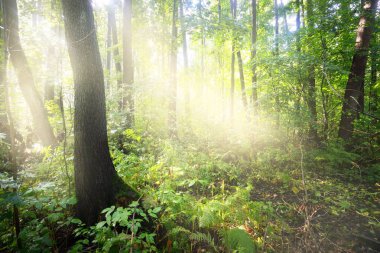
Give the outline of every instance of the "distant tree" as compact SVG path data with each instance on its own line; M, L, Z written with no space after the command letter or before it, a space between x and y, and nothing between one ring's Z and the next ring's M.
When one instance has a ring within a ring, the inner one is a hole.
M114 8L112 5L107 7L107 26L106 45L107 52L106 55L106 67L107 75L111 76L111 53L112 33L112 16L114 16ZM110 78L106 78L105 84L105 88L110 89Z
M369 0L364 2L362 15L361 15L357 32L355 47L355 52L352 61L350 72L346 86L339 128L338 136L345 140L350 140L352 137L354 129L353 122L359 116L359 112L363 110L362 105L359 101L360 97L364 90L364 84L365 72L368 56L369 48L372 32L372 24L374 21L378 0Z
M94 19L91 2L87 0L62 0L62 4L69 55L73 71L75 88L74 146L75 189L78 202L77 207L77 216L87 224L93 224L98 220L100 211L115 202L116 193L122 191L134 200L137 196L136 192L122 182L115 170L110 156L107 135L106 109L105 100L105 93L103 72L94 23Z
M169 102L169 112L168 119L169 133L171 137L176 137L177 135L177 77L177 29L178 7L177 0L173 0L172 25L171 41L170 62L170 71L171 75L170 79Z
M308 73L307 82L308 80L307 93L306 98L309 109L310 116L309 125L309 138L314 142L319 142L319 138L317 130L317 114L316 91L315 67L313 60L308 67ZM313 0L307 0L306 4L307 4L307 16L308 36L310 42L313 35L315 22L314 21L314 11Z
M252 0L251 4L252 12L252 24L251 45L251 62L252 70L251 68L252 74L252 101L255 115L256 114L258 113L258 104L257 83L257 75L256 70L257 66L256 62L257 46L256 47L257 41L257 5L256 0Z
M20 42L18 18L18 9L16 0L3 0L4 14L4 22L7 33L7 46L11 61L15 69L21 90L30 110L32 115L36 133L42 142L44 146L56 146L56 139L54 135L53 130L48 120L47 112L45 108L42 100L36 88L31 70L29 66L24 52Z
M127 126L131 128L134 124L134 98L133 93L134 71L133 66L132 43L132 0L124 0L123 13L123 82L126 87L126 95L123 99L123 108L127 110Z
M44 90L44 99L45 101L49 101L54 100L55 94L54 75L54 71L55 49L53 45L49 45L47 49L46 69L47 78L46 78Z
M231 52L231 67L230 86L230 120L233 121L234 111L234 103L235 83L235 55L236 45L234 33L234 29L233 31L232 45ZM230 10L232 19L235 20L236 14L236 3L235 5L236 0L230 0Z
M112 5L108 8L108 20L111 31L112 38L113 54L113 60L115 65L117 84L117 89L120 90L123 88L122 85L123 80L122 79L122 69L120 55L119 49L119 45L116 21L115 12L115 7L116 6ZM121 99L119 102L119 108L122 109L123 107L123 102Z
M6 42L6 36L5 29L0 29L0 133L4 133L8 135L9 135L8 126L8 120L6 108L6 91L5 89L6 69L8 58ZM4 14L3 1L0 1L0 26L3 27L5 26Z

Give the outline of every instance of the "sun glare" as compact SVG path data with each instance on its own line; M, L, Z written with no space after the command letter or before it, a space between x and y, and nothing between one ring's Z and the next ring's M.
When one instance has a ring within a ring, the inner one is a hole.
M112 0L93 0L94 7L100 8L103 7L109 6L112 2Z

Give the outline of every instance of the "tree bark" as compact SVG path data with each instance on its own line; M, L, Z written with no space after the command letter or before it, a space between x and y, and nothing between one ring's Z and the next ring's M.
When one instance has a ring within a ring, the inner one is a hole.
M134 124L134 99L133 94L134 72L133 66L132 43L132 0L124 0L123 13L123 82L126 87L126 95L123 99L123 108L127 109L127 126L131 128Z
M107 137L105 94L103 71L94 22L94 18L92 10L91 1L85 0L62 0L62 4L69 55L74 77L75 89L74 137L74 153L75 187L77 199L77 216L88 225L94 224L98 220L101 210L114 203L116 193L124 187L125 193L131 198L136 198L136 192L124 185L115 170L110 156Z
M28 105L31 112L36 133L44 146L55 146L57 143L51 126L48 120L47 113L42 100L35 86L32 73L21 45L19 35L18 12L17 2L14 0L3 0L3 2L5 13L5 25L8 32L7 38L8 42L8 50L10 55L10 59L15 69L19 84L23 95Z
M354 129L353 123L359 111L362 110L358 101L363 89L365 73L368 55L370 41L372 33L371 25L374 21L375 12L378 0L370 0L365 2L363 9L363 13L360 20L357 32L355 47L355 51L345 91L341 116L338 134L339 137L345 140L350 140L352 137Z
M169 103L169 113L168 117L169 135L174 138L177 137L177 79L177 25L177 21L178 9L177 0L173 0L172 26L171 42L170 63L171 74L170 78Z

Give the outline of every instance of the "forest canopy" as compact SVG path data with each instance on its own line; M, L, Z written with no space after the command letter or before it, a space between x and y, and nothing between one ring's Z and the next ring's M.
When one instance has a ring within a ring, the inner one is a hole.
M0 0L0 252L376 252L380 251L380 150L379 11L378 0L63 0Z

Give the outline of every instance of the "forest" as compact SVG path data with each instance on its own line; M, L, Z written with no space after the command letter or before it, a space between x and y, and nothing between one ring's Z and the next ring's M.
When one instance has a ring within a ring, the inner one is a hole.
M380 33L379 0L0 0L0 252L195 252L255 253L260 252L348 252L380 252Z

